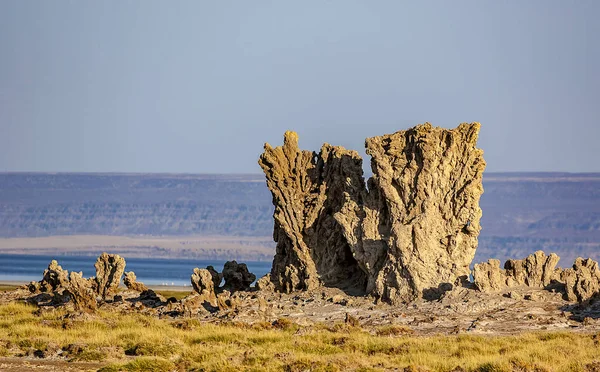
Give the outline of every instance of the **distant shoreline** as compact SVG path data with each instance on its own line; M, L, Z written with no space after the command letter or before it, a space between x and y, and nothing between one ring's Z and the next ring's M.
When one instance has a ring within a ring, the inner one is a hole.
M131 258L192 259L235 260L266 262L271 261L275 252L272 237L205 236L122 236L100 235L65 235L61 236L31 237L22 237L0 238L0 254L43 255L68 255L93 256L104 252L120 254Z
M186 292L192 292L193 290L191 286L184 286L162 285L148 285L147 288L157 291L163 291ZM0 280L0 287L15 287L22 286L30 283L27 281L4 281ZM126 288L122 283L121 286L122 288ZM42 274L40 274L40 279L41 281Z

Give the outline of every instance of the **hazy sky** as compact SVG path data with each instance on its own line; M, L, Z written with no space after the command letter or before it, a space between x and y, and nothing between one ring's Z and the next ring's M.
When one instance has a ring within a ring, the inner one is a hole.
M261 172L256 162L264 142L281 145L284 130L297 130L302 148L316 150L325 142L363 151L365 137L391 133L429 120L436 126L454 127L461 122L481 121L480 147L484 149L489 171L600 171L600 0L424 1L146 1L44 1L0 0L0 171L218 172Z

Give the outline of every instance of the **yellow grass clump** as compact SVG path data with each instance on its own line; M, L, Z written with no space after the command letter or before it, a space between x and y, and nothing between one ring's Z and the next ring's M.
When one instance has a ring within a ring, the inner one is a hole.
M70 361L99 361L106 364L100 371L159 371L182 370L225 371L349 371L375 371L395 369L410 371L595 371L600 370L600 336L565 332L555 333L531 333L512 336L482 336L465 334L449 336L415 336L407 327L389 326L367 330L346 324L300 327L289 319L279 319L272 323L263 322L250 325L236 322L217 324L204 323L196 319L160 319L146 315L99 312L93 315L69 316L61 310L46 312L26 304L13 303L0 306L0 357L29 356L61 358Z

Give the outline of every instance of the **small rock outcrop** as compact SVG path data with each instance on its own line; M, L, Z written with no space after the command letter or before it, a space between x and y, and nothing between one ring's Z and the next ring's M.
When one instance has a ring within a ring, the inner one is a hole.
M474 265L473 276L475 286L481 291L487 292L492 291L497 291L512 287L523 286L543 288L551 284L552 281L558 279L561 270L555 268L560 258L556 254L552 253L548 256L542 251L538 251L522 260L509 260L505 262L504 269L500 269L500 260L492 259L487 262Z
M142 292L141 291L139 298L139 302L144 306L149 308L153 308L158 307L162 305L167 302L163 296L156 294L152 289L148 289Z
M577 258L574 263L572 268L567 268L560 273L560 281L564 283L566 296L569 301L577 301L581 302L589 299L600 292L600 273L597 262L589 258L585 259Z
M102 253L98 258L95 264L96 272L96 276L94 279L94 289L99 296L104 300L109 296L114 295L119 285L126 266L125 260L120 255L112 254Z
M214 284L213 277L210 271L206 269L195 268L191 277L191 283L194 290L196 292L202 297L202 301L206 301L216 306L216 297Z
M507 260L504 266L507 278L507 286L516 286L525 285L531 287L544 287L550 284L552 280L556 278L557 274L556 265L558 264L559 258L556 254L552 253L547 257L543 251L537 251L523 260Z
M60 288L66 288L69 281L68 272L67 270L63 270L56 260L52 260L48 267L44 272L42 281L40 282L40 286L42 291L54 291Z
M269 273L262 277L257 280L255 286L257 290L262 291L274 291L275 287L272 281L271 280L271 274Z
M42 280L38 282L33 281L27 285L30 292L34 293L41 292L51 292L66 288L69 282L68 271L63 269L56 260L52 260L47 269L44 271Z
M235 261L229 261L224 264L222 275L225 282L223 288L232 292L239 291L245 291L249 289L251 284L256 280L256 276L249 271L246 264L242 263L239 264ZM214 282L215 275L211 273Z
M83 278L81 272L71 272L69 278L69 282L66 288L66 291L73 303L75 311L82 311L86 312L95 311L97 308L96 294L92 288L89 280Z
M371 155L372 176L365 185L362 170L362 160L357 152L325 144L318 154L299 150L297 134L286 131L283 147L273 148L267 143L259 162L266 176L268 186L273 196L274 212L274 240L278 243L270 277L277 290L286 292L316 288L322 284L343 288L359 288L385 301L394 302L410 301L423 296L424 292L460 282L470 274L469 266L475 254L481 214L479 199L483 192L482 175L485 166L483 151L475 147L480 127L478 123L460 125L451 131L427 123L408 130L366 139L367 154Z
M497 259L490 259L486 262L474 265L473 275L475 287L482 292L487 292L500 291L508 287L506 273L500 266L500 261Z
M493 259L487 262L474 265L473 276L475 287L482 292L490 292L501 291L509 288L522 286L540 288L558 287L564 289L566 300L582 302L589 299L600 292L600 272L597 262L590 259L577 258L572 268L562 269L556 267L560 258L554 253L547 256L544 252L538 251L522 260L507 260L502 270L500 267L500 261Z
M139 292L143 292L148 290L147 286L143 283L137 281L137 277L133 271L129 272L127 272L124 276L123 281L126 287L130 290L136 291Z

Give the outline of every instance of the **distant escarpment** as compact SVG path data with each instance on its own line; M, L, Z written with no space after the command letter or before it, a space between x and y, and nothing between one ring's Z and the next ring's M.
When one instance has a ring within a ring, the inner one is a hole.
M160 257L237 259L254 261L271 259L276 247L271 238L273 227L271 195L262 174L232 175L184 174L0 173L0 253L53 255L76 252L88 255L97 255L106 250L128 257ZM572 263L578 256L600 259L600 173L490 173L487 169L483 176L484 193L479 202L484 212L480 222L484 227L478 238L479 244L474 261L482 262L494 257L503 261L516 257L524 257L535 251L555 252L566 262ZM199 245L185 238L175 245L161 241L146 241L150 235L166 239L173 237L225 237L236 251L208 252L212 248L222 247L208 241ZM100 239L84 237L82 246L73 246L68 241L46 240L43 236L98 235ZM125 242L121 239L104 240L105 235L144 238L143 242ZM7 238L36 238L17 242ZM248 245L260 246L260 249L248 249Z
M271 277L276 289L286 292L303 289L312 289L322 285L344 288L350 291L362 291L388 302L409 301L434 294L439 290L466 280L469 274L469 266L475 254L481 214L479 199L483 192L482 175L485 165L482 151L476 147L480 123L463 124L452 130L437 128L428 123L407 130L366 140L367 153L371 156L372 177L365 183L362 171L362 160L357 152L326 144L316 153L299 150L297 134L286 132L283 146L274 148L267 144L259 162L267 178L267 184L273 196L275 226L273 235L277 245Z
M125 236L137 235L176 236L206 235L217 236L268 236L272 208L268 202L268 191L257 175L120 174L80 174L0 173L0 237L37 237L59 235L102 235Z

